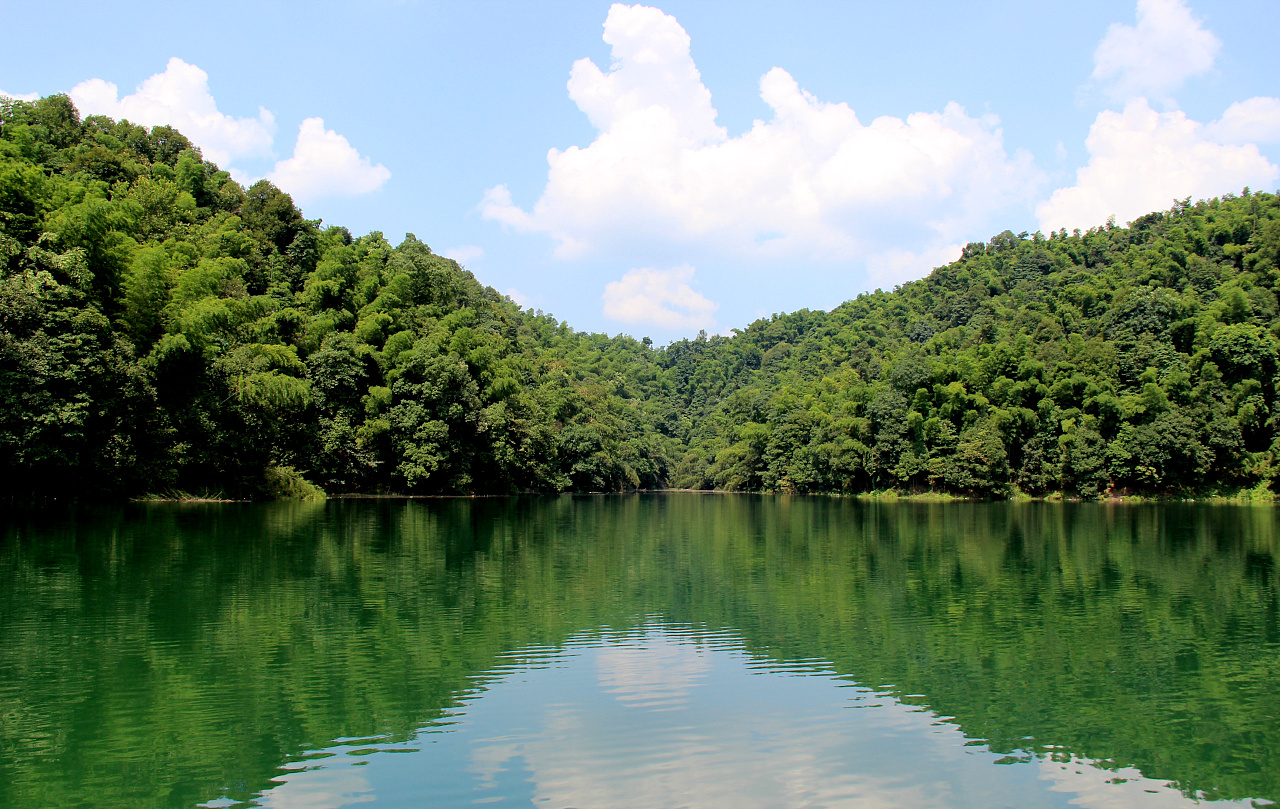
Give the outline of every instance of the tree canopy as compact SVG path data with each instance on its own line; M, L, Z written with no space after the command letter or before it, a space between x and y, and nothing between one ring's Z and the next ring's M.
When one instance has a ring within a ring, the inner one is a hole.
M64 95L31 102L0 100L0 465L10 496L57 493L111 496L180 491L268 497L320 487L329 492L498 493L678 487L811 492L935 490L980 496L1063 493L1092 497L1111 491L1185 493L1269 487L1277 472L1276 374L1280 327L1280 198L1247 190L1083 232L1000 234L921 280L858 297L828 312L803 310L759 320L729 336L700 337L654 348L651 341L578 332L541 311L524 310L412 235L396 246L376 232L363 236L304 217L288 195L264 180L245 190L174 129L80 115Z

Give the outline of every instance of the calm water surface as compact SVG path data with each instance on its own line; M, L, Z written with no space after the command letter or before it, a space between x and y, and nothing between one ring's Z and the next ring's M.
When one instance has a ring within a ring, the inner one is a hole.
M1268 805L1280 796L1280 509L1213 505L977 504L870 503L822 498L665 495L428 501L336 501L312 505L156 505L7 515L0 524L0 807L261 807L328 809L343 806L754 807L1149 807Z

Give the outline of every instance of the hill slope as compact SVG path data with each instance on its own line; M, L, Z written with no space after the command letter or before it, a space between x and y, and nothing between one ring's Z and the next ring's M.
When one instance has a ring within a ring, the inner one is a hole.
M92 117L82 121L65 96L30 103L5 102L0 108L0 458L9 491L123 494L174 489L248 495L306 489L297 472L328 489L433 492L507 492L652 486L665 479L668 454L636 403L617 394L614 365L649 360L647 347L629 338L601 340L574 332L549 317L527 313L412 236L394 247L376 232L355 240L345 229L304 219L289 197L265 181L243 190L174 131ZM610 363L577 361L604 351Z
M1248 192L1192 205L1188 199L1122 228L1112 225L1076 234L1000 234L986 244L969 244L960 260L893 292L863 295L829 312L802 312L759 321L729 340L687 341L667 348L665 360L682 373L688 451L676 475L682 485L820 491L857 491L889 487L987 493L1068 491L1091 496L1114 487L1151 492L1175 492L1269 484L1276 464L1277 265L1280 254L1280 198Z
M174 130L80 116L65 96L29 103L0 101L0 468L10 495L68 493L116 496L178 489L255 496L306 492L309 480L330 491L477 492L612 490L670 485L709 488L853 492L889 488L995 495L1063 491L1092 496L1115 487L1161 493L1269 485L1275 472L1280 199L1267 193L1230 196L1079 234L1005 234L967 248L960 260L898 290L860 296L828 313L805 311L758 321L731 337L700 337L657 349L633 339L580 333L544 314L524 311L412 236L399 245L305 219L289 197L265 181L244 190Z

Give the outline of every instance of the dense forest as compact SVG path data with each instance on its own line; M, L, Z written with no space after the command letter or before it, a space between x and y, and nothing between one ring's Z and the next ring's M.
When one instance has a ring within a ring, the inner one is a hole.
M305 218L288 196L265 180L243 189L176 130L81 116L64 95L28 103L0 98L0 471L7 497L214 493L237 497L304 496L323 492L474 493L601 491L667 487L803 492L936 491L983 497L1130 492L1191 496L1247 490L1267 498L1278 474L1277 339L1280 327L1280 197L1250 191L1194 203L1187 199L1121 227L1112 222L1084 233L1005 234L966 247L960 259L896 290L862 295L828 312L802 311L760 320L726 338L702 336L655 348L650 341L578 332L548 315L522 309L410 234L400 245Z

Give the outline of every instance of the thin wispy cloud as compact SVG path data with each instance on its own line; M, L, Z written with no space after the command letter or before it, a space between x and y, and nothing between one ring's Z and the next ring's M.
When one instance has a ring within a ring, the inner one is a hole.
M448 249L442 254L446 257L452 259L463 265L483 259L486 254L484 248L474 245L460 245Z

